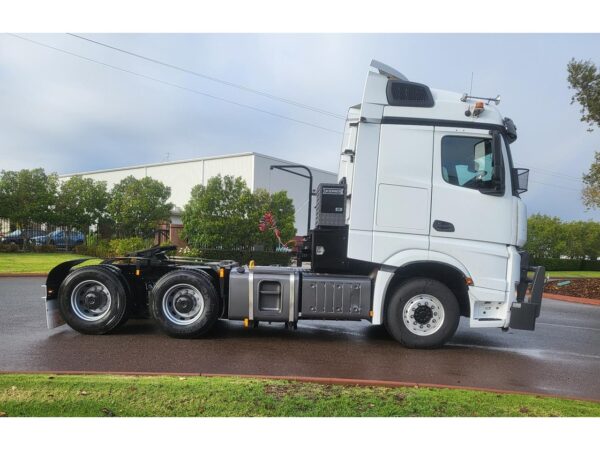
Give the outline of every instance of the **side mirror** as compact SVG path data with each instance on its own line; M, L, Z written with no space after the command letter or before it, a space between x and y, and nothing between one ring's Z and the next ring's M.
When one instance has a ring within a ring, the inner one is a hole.
M528 189L528 185L529 169L521 168L513 168L513 174L512 178L515 185L513 189L518 194L525 193Z

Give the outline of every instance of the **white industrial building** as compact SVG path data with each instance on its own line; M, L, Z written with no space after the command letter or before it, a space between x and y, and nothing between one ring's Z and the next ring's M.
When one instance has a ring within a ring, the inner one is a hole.
M296 228L299 235L306 234L308 206L308 179L297 176L278 170L270 170L271 165L299 164L256 153L240 153L230 155L210 157L135 166L62 175L58 178L62 181L76 175L107 182L108 189L128 176L132 175L137 178L150 177L160 181L171 188L170 200L175 206L171 220L173 229L181 228L181 211L190 198L192 187L199 184L205 184L208 179L217 175L224 176L228 175L241 177L252 191L262 188L272 192L285 190L293 201L296 212ZM337 174L319 169L310 167L313 177L313 189L320 183L336 183ZM299 169L293 169L302 174L307 173Z

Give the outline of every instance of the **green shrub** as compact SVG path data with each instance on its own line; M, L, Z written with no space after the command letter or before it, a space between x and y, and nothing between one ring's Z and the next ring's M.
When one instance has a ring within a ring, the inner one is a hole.
M33 245L28 249L31 251L35 253L53 253L57 251L57 247L55 245L43 244L41 245Z
M74 252L78 254L90 256L100 258L107 258L112 256L110 251L109 242L108 240L96 240L95 243L79 245L74 248Z
M8 243L10 244L0 244L0 252L5 253L14 253L18 251L19 250L19 246L17 244L13 243Z
M546 271L600 271L600 261L596 260L572 259L550 258L532 258L529 263L535 266L540 265L545 267Z
M145 249L153 246L153 242L154 241L137 237L132 238L118 239L114 239L109 242L109 249L111 254L115 256L124 256L129 253Z

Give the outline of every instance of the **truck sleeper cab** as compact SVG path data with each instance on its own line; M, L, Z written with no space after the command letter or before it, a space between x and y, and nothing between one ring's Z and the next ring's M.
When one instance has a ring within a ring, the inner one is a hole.
M374 324L383 324L394 338L407 347L436 348L451 339L462 315L469 318L470 327L534 329L540 310L544 276L544 267L529 267L527 254L521 250L526 240L526 208L519 195L526 190L526 169L514 169L509 145L516 140L516 128L510 119L503 118L493 104L499 99L485 99L436 90L410 81L393 69L373 60L360 104L349 109L343 140L337 184L317 187L315 227L311 230L297 259L311 262L310 268L241 266L234 261L206 262L165 256L171 248L158 247L93 266L74 268L78 261L60 264L47 276L46 295L49 327L64 322L83 333L106 333L121 325L129 315L151 315L168 334L177 337L198 336L208 331L218 318L243 321L248 326L257 326L260 321L281 322L294 328L300 320L367 320Z

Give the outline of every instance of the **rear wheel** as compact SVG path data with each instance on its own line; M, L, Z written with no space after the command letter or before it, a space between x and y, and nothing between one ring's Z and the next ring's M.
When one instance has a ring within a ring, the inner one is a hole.
M460 315L459 304L453 292L445 285L437 280L425 278L415 278L402 283L393 294L386 307L385 320L385 325L390 334L403 345L410 348L435 348L441 346L453 336L458 326Z
M210 330L218 318L219 312L219 298L216 290L209 276L199 272L187 270L178 270L164 275L156 284L151 293L150 300L150 308L153 316L164 331L171 336L183 338L200 336Z
M104 334L110 332L126 321L128 307L126 289L116 275L105 268L99 267L86 267L75 270L67 276L61 285L58 293L59 307L61 315L67 324L77 331L86 334Z

